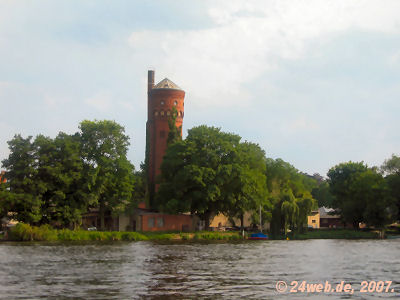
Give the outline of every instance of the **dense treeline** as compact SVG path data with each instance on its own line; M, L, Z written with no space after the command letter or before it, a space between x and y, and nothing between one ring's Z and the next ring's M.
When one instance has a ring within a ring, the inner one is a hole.
M126 155L129 144L129 139L124 133L124 128L113 121L82 121L79 127L80 131L71 135L60 132L54 139L39 134L33 141L31 136L24 138L20 135L15 135L13 139L8 142L10 153L9 157L1 162L6 171L7 182L0 185L0 212L3 217L9 212L13 213L13 218L19 221L31 224L51 224L62 227L67 227L79 224L83 213L87 212L89 208L98 208L101 216L101 228L104 228L104 215L108 212L115 216L134 202L134 194L135 178L141 178L134 171L134 166L127 160Z
M195 213L205 220L207 229L211 216L219 213L223 213L230 217L239 217L243 226L243 218L244 212L257 210L260 205L266 208L271 207L267 195L265 171L265 152L256 144L240 141L241 137L235 134L222 132L219 128L203 126L199 126L189 130L185 140L171 144L168 148L161 167L162 174L156 200L158 207L163 211L175 213L180 212L188 212Z
M380 170L376 167L370 168L362 162L354 162L342 163L330 169L327 175L331 193L334 196L332 205L342 217L343 221L353 224L353 227L357 229L360 223L364 223L368 226L382 229L387 225L399 219L400 196L399 192L400 184L400 158L394 155L390 159L386 160Z
M160 210L168 212L188 212L195 213L204 219L207 227L211 216L222 213L232 219L238 218L242 227L245 212L252 212L254 225L259 224L259 208L261 207L262 219L266 222L271 221L273 230L277 231L290 229L302 231L307 224L307 215L318 205L311 193L313 188L317 187L317 180L311 177L301 173L289 164L279 159L275 160L266 158L264 151L256 144L245 141L241 143L241 137L235 134L223 132L218 128L201 126L189 129L187 138L170 145L164 158L161 168L162 173L159 190L156 196L157 203Z
M171 118L168 139L168 148L161 167L161 175L157 182L158 190L154 198L154 208L170 213L190 213L198 215L208 227L211 217L221 212L231 219L239 219L243 227L245 212L251 212L253 225L259 225L259 210L264 222L270 222L272 233L303 232L307 226L307 217L311 211L322 206L334 208L344 222L352 224L357 229L360 222L379 229L399 219L400 205L400 158L394 155L379 168L369 167L362 162L351 162L338 164L330 169L325 180L320 174L309 175L302 173L290 164L280 159L267 158L265 152L256 144L243 140L236 134L223 132L220 128L201 126L191 128L185 141L180 138L180 128L174 128L175 121ZM54 139L39 134L34 140L17 135L9 142L10 156L1 163L6 170L7 183L0 184L0 217L4 217L11 211L15 220L35 225L52 224L61 227L72 227L80 224L82 215L91 208L98 208L101 221L101 228L104 228L104 217L106 213L115 216L126 211L133 211L139 201L149 197L144 163L141 172L135 172L134 167L126 158L130 138L124 134L124 128L114 121L82 121L79 127L80 131L71 135L60 132Z
M341 216L343 223L353 224L354 228L358 228L360 223L377 228L382 228L398 219L399 206L400 160L395 155L380 168L370 168L363 164L350 162L337 165L329 170L327 180L318 174L311 176L300 172L290 164L280 159L266 158L265 153L257 144L241 141L241 137L235 134L223 132L218 128L203 126L190 129L185 140L178 140L170 145L164 158L158 192L156 196L156 202L160 210L173 213L184 212L196 213L205 220L207 226L212 215L222 213L231 218L240 218L242 227L244 212L253 212L253 223L258 224L258 210L260 206L263 220L270 222L272 234L289 231L301 233L307 228L307 216L318 207L324 206L336 209L335 213Z

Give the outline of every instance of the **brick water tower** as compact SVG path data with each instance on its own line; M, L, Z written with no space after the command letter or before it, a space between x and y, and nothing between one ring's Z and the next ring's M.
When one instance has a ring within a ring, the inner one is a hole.
M169 130L168 120L170 119L175 108L177 113L176 124L176 128L182 128L184 112L184 102L185 92L173 82L166 78L155 85L154 82L155 72L152 70L148 70L148 117L146 125L146 154L148 166L149 195L150 207L153 201L154 193L157 189L156 181L161 172L160 167L167 148L167 141Z

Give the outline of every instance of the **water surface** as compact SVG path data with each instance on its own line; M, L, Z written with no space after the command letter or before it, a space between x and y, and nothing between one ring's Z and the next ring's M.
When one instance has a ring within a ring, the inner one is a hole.
M400 297L400 239L395 240L318 240L296 241L269 241L229 243L184 243L162 244L150 242L122 242L110 244L80 244L0 243L0 299L7 299L149 299L303 299L392 299ZM343 280L354 288L354 294L294 293L287 292L279 294L276 290L276 284L278 280L287 282L288 286L293 281L306 281L310 283L324 283L328 281L333 284L338 284ZM360 293L360 281L392 280L395 293Z

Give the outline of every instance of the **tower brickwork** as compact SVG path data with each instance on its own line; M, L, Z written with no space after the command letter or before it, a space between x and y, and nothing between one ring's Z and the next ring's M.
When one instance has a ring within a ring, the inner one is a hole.
M147 148L146 150L148 174L150 208L153 200L154 193L157 189L157 180L161 172L160 167L167 148L167 141L169 130L168 121L172 114L175 108L177 112L176 123L176 128L182 128L184 113L184 102L185 92L174 83L166 78L164 79L156 85L154 83L154 71L150 70L148 72L148 117L146 125L146 138Z

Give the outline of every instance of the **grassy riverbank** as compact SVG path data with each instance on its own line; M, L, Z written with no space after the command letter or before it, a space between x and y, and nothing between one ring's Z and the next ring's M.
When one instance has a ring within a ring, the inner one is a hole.
M61 229L61 230L54 229L49 226L45 225L39 227L31 226L27 224L20 223L10 230L7 240L14 241L143 241L147 240L158 241L201 240L239 240L243 237L237 232L206 232L184 233L169 233L147 232L125 232L113 231L109 232L78 230Z
M20 223L11 229L6 240L13 241L83 241L144 241L148 240L155 241L195 241L228 240L241 240L242 236L240 232L215 232L203 231L190 233L170 232L139 232L95 231L60 229L61 230L54 229L47 225L44 225L39 227L31 226L27 224ZM376 231L358 231L350 229L315 229L304 233L288 234L288 239L293 240L320 239L378 239L380 234ZM287 237L283 235L278 236L270 236L271 239L281 240Z
M289 233L288 235L289 239L297 240L316 239L375 239L379 238L379 233L376 231L365 231L349 229L313 229L315 230L308 231L304 233L297 233L293 234ZM283 235L276 239L287 239Z

